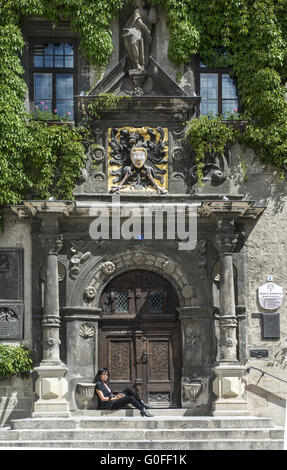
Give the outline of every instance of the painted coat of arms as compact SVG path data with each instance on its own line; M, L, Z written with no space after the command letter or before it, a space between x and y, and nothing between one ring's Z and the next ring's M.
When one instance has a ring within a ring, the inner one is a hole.
M159 194L166 194L168 183L168 160L167 156L168 152L168 130L158 127L155 129L143 127L139 128L130 128L126 127L121 129L113 128L109 129L109 191L115 193L135 191L143 191L156 192Z

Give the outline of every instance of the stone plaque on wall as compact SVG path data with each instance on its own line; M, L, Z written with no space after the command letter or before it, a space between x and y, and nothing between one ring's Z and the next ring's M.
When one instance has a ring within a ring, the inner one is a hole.
M0 339L4 340L17 339L21 339L23 336L23 321L24 307L23 298L24 294L23 269L23 248L1 248L0 251Z
M0 302L5 301L23 301L23 248L1 248L0 251Z
M0 339L4 339L8 340L13 339L21 339L23 335L23 314L24 308L23 304L7 304L5 305L0 305Z

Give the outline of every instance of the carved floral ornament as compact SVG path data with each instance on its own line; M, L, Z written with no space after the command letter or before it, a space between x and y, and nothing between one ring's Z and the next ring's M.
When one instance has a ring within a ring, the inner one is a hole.
M116 269L116 268L115 264L111 261L106 261L108 262L104 262L101 267L102 272L106 275L110 275L114 273Z
M90 302L95 298L96 294L96 290L94 286L90 285L85 289L84 293L84 297L87 302Z

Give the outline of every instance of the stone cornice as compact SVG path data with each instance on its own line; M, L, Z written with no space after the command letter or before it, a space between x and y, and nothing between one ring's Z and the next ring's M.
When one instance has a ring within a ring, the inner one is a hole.
M234 195L234 199L226 201L220 200L203 200L199 197L197 198L184 194L171 194L152 198L144 195L137 195L135 194L128 197L120 196L121 207L132 207L160 205L161 207L176 206L177 204L197 206L197 213L200 218L206 218L213 217L220 218L229 216L239 221L254 220L258 218L264 211L267 207L256 205L255 201L238 200L239 195ZM98 194L96 199L90 199L88 198L75 201L63 200L65 201L25 201L21 204L7 207L12 213L17 214L19 218L30 218L37 217L41 218L42 214L50 214L56 217L66 216L89 217L94 217L94 213L90 215L90 209L93 208L107 207L111 210L113 206L113 201L111 195L107 194Z

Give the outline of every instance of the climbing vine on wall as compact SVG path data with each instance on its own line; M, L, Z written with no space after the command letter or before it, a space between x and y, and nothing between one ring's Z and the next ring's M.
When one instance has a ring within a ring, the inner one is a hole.
M227 138L232 140L235 136L255 149L264 163L271 163L281 170L287 166L287 113L285 97L285 85L287 78L287 13L286 0L182 0L151 0L152 4L158 5L167 11L167 24L170 32L169 55L172 61L177 64L189 62L192 55L198 53L206 64L216 66L230 66L236 82L242 110L249 123L244 133L240 134L233 130L227 134L216 116L208 121L202 117L189 128L189 137L199 163L203 155L202 150L206 142L206 129L214 128L210 135L217 136L214 145L224 144ZM81 51L92 64L105 66L112 50L111 21L130 0L0 0L0 205L18 202L29 195L44 198L50 196L52 187L57 197L70 198L75 180L84 161L84 148L81 142L82 136L77 129L49 126L27 120L24 105L24 99L27 89L22 77L23 73L19 58L24 45L20 24L29 16L43 17L56 22L63 19L70 19L71 29L79 33ZM62 176L54 183L53 175L60 164Z

